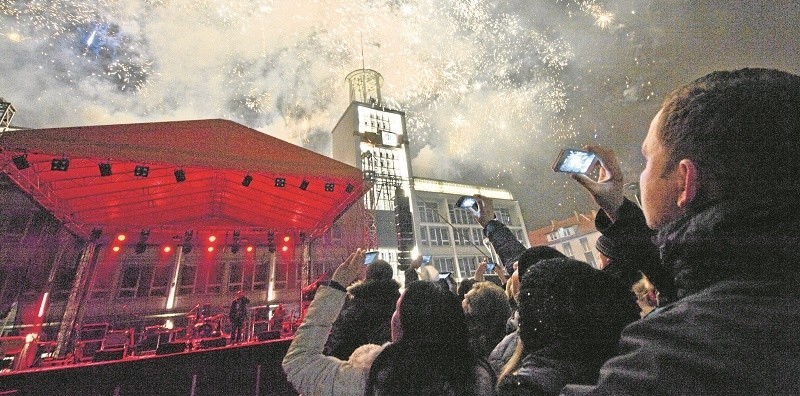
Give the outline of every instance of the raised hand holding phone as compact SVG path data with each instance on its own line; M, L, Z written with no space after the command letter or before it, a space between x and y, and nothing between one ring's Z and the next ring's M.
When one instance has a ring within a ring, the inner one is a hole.
M588 145L583 148L594 153L600 165L600 170L597 182L585 174L571 174L570 176L588 190L594 200L606 213L612 221L616 220L618 210L622 205L624 201L624 185L622 172L618 161L613 151L596 145Z

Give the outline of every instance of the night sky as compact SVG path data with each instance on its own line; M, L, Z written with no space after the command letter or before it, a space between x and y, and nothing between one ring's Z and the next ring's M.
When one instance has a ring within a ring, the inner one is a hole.
M13 125L36 128L216 118L229 119L324 154L330 154L329 133L349 103L345 75L363 66L379 71L384 76L383 98L386 106L406 112L415 174L419 176L506 188L520 201L529 230L594 207L581 188L565 176L549 169L560 148L593 142L616 148L628 181L635 181L643 165L638 146L663 97L673 88L714 70L769 66L797 73L800 69L800 1L732 1L646 0L575 1L387 0L342 1L261 0L23 1L0 0L0 95L17 107Z

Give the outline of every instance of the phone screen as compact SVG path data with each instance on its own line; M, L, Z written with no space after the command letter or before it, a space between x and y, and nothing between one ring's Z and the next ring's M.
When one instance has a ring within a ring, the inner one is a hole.
M431 255L423 255L422 258L421 264L424 265L425 265L429 264L431 259Z
M377 259L379 252L375 251L370 251L372 252L367 252L366 251L365 256L364 265L368 265L372 263Z
M490 261L488 262L487 263L487 271L492 272L494 270L495 264L495 263Z
M461 196L456 203L456 206L462 208L471 208L475 210L479 209L478 208L477 203L474 197L470 196Z
M563 149L560 153L553 165L553 170L557 172L574 173L586 173L591 170L596 161L596 155L593 153L577 149Z

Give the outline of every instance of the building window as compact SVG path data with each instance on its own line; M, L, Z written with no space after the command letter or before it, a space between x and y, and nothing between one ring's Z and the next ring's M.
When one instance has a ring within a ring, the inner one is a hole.
M269 277L269 256L263 256L265 257L258 258L254 264L253 279L253 290L266 290L268 285Z
M185 295L194 293L195 284L196 280L197 268L194 264L185 263L181 268L178 281L179 286L178 291L178 295Z
M559 237L568 237L576 234L577 230L577 225L569 227L564 227L559 229L558 232Z
M552 242L560 238L559 237L558 231L553 231L555 232L551 232L546 235L547 239L548 242Z
M517 240L524 245L527 241L527 239L522 230L520 229L515 229L511 230L513 231Z
M437 270L441 273L448 272L455 273L454 259L451 257L441 257L432 259L432 263Z
M475 245L479 245L483 244L484 235L483 234L483 230L480 228L472 228L471 230L472 242Z
M592 266L592 267L597 268L597 265L594 257L593 252L589 251L585 251L587 252L584 252L585 260L586 262Z
M447 227L429 227L429 240L431 246L450 246L450 238L449 231Z
M450 217L450 221L454 224L476 224L476 221L472 213L469 209L465 208L456 207L454 203L448 204Z
M169 265L158 265L153 268L153 277L149 292L149 296L156 296L163 297L167 295L167 291L170 280L170 276L172 267Z
M571 244L568 242L562 244L562 247L564 255L570 258L573 258L574 256Z
M427 227L420 227L419 230L420 244L427 245L429 244L428 239L428 231Z
M505 225L509 226L514 224L512 223L511 217L510 210L506 208L494 208L494 209L496 215L496 219Z
M131 266L126 266L122 271L122 275L120 281L120 285L118 293L118 297L123 298L130 298L135 297L138 289L140 273L141 273L141 268L132 264Z
M581 246L584 252L590 252L591 250L590 246L589 245L588 238L584 237L579 239Z
M228 282L228 291L231 292L241 290L247 290L247 288L243 287L244 283L244 275L243 266L241 262L231 262Z
M421 221L424 222L438 223L441 222L438 212L438 204L435 202L418 201L417 206Z

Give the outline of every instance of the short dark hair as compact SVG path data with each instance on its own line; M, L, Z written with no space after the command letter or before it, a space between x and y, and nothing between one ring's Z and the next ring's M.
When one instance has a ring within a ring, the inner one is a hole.
M753 68L730 71L713 72L673 91L663 103L658 136L666 151L667 161L664 172L670 172L681 159L689 159L697 166L700 180L698 195L692 205L699 205L706 201L724 197L740 200L777 193L800 192L800 107L800 76L778 70Z

